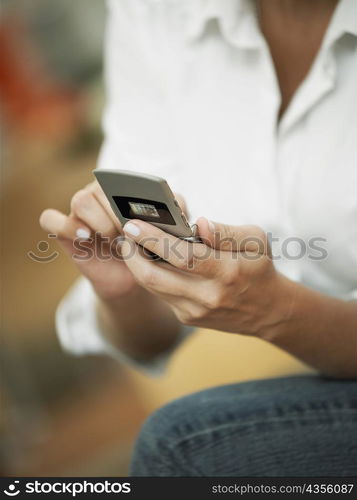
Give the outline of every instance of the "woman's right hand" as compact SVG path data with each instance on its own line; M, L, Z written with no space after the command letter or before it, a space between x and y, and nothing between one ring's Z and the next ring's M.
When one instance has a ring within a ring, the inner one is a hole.
M117 257L121 247L114 239L122 235L121 226L99 184L96 180L74 194L71 201L70 214L66 215L55 209L47 209L40 215L40 225L46 231L57 235L58 240L65 252L71 257L82 274L90 280L96 292L101 299L110 301L118 299L140 287L137 283L123 260ZM98 235L95 239L96 233L105 238L98 245ZM110 258L102 259L109 254Z

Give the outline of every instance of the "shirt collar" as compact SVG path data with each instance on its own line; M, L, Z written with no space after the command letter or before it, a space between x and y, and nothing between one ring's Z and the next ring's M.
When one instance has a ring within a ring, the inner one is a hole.
M229 42L242 48L255 48L261 46L262 42L262 36L259 29L255 12L254 2L250 0L190 0L186 3L187 13L186 33L188 40L193 41L199 39L203 34L208 22L216 19L223 37Z
M191 41L199 39L202 35L209 20L217 20L223 37L229 42L241 48L253 49L261 46L263 42L263 36L260 31L255 10L255 2L252 0L187 0L186 5L187 20L186 27L186 32L187 38ZM334 13L325 37L324 46L331 45L344 34L347 33L357 36L357 0L340 0Z
M346 33L352 35L357 36L357 0L340 0L333 15L324 40L324 46L327 47L332 45L342 36Z

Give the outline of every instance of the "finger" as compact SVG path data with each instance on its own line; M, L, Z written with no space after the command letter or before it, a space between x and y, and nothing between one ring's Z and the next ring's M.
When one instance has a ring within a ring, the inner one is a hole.
M174 300L176 301L170 301L170 299L164 299L167 303L175 315L178 320L185 325L196 326L196 327L205 326L205 319L207 316L208 311L205 307L198 303L193 303L184 299ZM212 320L210 317L210 324L212 324Z
M42 228L49 233L57 235L60 238L71 240L78 238L85 240L91 238L91 230L88 225L84 224L83 221L79 220L72 216L68 216L55 209L46 209L41 215L39 221Z
M122 232L122 226L118 218L114 212L111 206L107 197L99 184L96 180L89 185L88 186L89 190L93 193L93 195L102 206L108 215L111 219L118 232Z
M111 218L98 200L94 197L93 193L86 189L84 189L75 193L71 201L71 215L87 224L87 226L91 228L93 232L99 232L104 236L115 237L119 233Z
M210 247L200 243L192 243L178 238L163 231L157 227L140 220L131 220L123 228L125 234L134 241L163 259L178 269L208 276L214 275L217 268L214 258L214 253Z
M192 289L190 286L192 282L192 278L177 271L172 267L168 269L153 260L146 257L143 251L134 241L126 239L122 245L121 251L124 262L132 273L139 284L150 291L160 294L177 297L181 297L188 296L189 291L191 294Z
M252 253L256 254L269 255L271 251L266 233L260 227L252 225L238 226L232 226L210 221L201 216L196 223L198 227L198 234L206 244L214 248L226 251Z

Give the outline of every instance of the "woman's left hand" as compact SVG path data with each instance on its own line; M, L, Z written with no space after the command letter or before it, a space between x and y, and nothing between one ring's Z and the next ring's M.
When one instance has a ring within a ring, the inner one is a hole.
M168 303L180 322L190 325L224 331L268 338L270 333L284 326L289 320L290 310L294 295L294 283L277 272L272 261L271 252L267 237L263 230L255 226L231 226L209 222L206 218L200 218L197 222L199 235L204 243L191 243L177 238L148 223L138 220L129 221L124 227L125 234L128 238L123 242L122 253L126 263L139 284ZM144 248L162 258L166 262L148 259Z

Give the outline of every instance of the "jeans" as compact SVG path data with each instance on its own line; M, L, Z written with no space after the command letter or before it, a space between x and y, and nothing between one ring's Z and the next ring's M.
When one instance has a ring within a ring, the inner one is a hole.
M291 377L252 381L212 388L180 398L163 407L150 416L144 424L135 446L130 472L131 476L244 476L248 477L281 476L338 476L357 476L357 380L340 380L324 378L319 376L293 376Z

